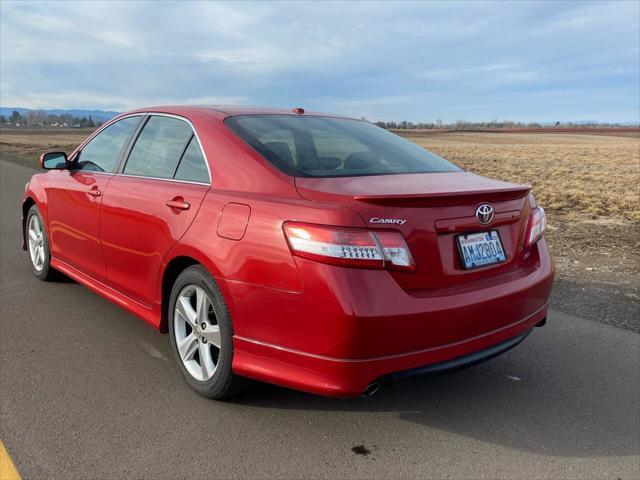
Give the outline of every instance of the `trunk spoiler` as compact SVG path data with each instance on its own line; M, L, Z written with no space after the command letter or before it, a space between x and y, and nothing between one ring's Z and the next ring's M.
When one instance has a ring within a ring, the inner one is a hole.
M420 207L423 206L446 206L462 204L467 204L471 202L494 202L512 200L525 197L532 188L528 185L518 185L505 188L495 188L464 191L437 192L427 193L392 194L382 195L356 195L352 197L356 200L368 203L383 205L412 206Z

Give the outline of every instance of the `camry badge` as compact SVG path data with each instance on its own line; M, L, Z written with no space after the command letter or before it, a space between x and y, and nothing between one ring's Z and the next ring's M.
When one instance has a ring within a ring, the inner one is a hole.
M476 217L478 221L482 224L487 224L491 223L494 217L494 208L489 204L484 203L480 205L476 210Z
M388 224L403 225L405 224L407 220L406 219L392 218L383 218L373 217L369 219L370 224L371 223L378 224Z

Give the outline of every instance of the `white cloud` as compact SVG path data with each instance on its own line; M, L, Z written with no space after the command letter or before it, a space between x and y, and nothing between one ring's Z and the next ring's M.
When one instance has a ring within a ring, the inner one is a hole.
M247 97L239 96L208 96L202 97L189 98L185 101L186 100L182 100L170 101L164 103L167 104L183 103L191 105L240 105L249 103L249 99Z
M245 104L249 103L248 97L240 96L223 96L181 97L146 98L135 100L127 96L115 95L101 95L88 91L82 91L51 93L35 92L25 96L11 94L11 89L8 85L6 89L8 94L4 96L5 86L3 83L2 106L17 106L25 108L40 109L58 108L60 105L64 108L89 108L120 111L137 108L147 105L174 105L178 104L201 105L222 105Z
M431 69L417 73L417 76L426 80L442 81L454 82L464 84L477 84L482 81L485 85L489 82L493 85L497 84L530 81L536 79L537 73L529 67L518 62L510 62L506 63L494 63L472 66L461 66L457 68L444 67Z
M541 120L616 112L638 118L640 67L640 8L637 2L356 2L352 3L246 2L14 2L0 1L0 102L4 106L124 109L151 104L182 103L250 103L288 107L297 105L373 118L420 120L470 118L505 118ZM563 101L540 107L540 94L560 89L566 92Z

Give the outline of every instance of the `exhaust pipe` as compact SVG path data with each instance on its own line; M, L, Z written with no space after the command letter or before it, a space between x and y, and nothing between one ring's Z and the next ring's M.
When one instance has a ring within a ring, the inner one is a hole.
M365 388L362 394L362 397L370 397L374 395L380 390L381 386L382 385L378 382L374 381Z

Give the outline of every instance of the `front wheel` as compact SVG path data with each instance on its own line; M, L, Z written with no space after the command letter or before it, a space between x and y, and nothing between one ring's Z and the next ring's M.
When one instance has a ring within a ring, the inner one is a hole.
M44 225L42 217L37 206L33 204L28 213L26 223L26 229L27 247L29 254L33 271L38 278L46 281L54 279L57 273L50 265L50 261L51 257L48 237Z
M221 399L234 393L241 382L240 378L233 373L231 368L233 356L233 329L231 319L225 302L214 280L205 268L200 265L194 265L184 270L175 281L170 297L168 322L171 345L180 370L187 383L202 396L214 399Z

